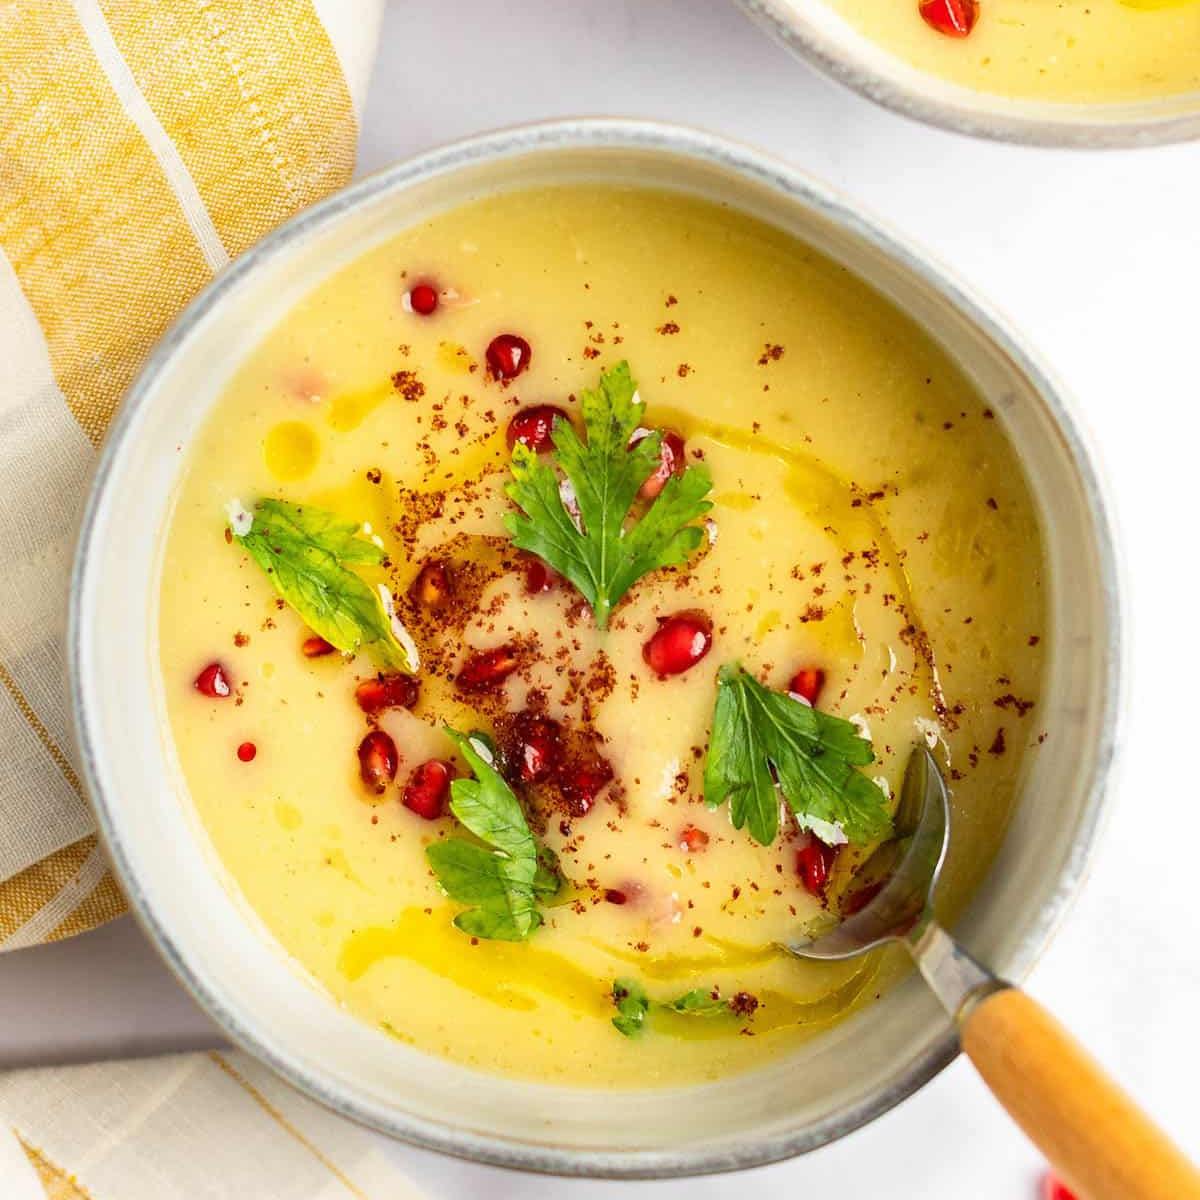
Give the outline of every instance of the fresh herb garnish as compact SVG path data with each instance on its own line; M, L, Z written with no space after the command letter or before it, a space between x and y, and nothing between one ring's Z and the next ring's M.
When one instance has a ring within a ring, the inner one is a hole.
M611 995L618 1015L612 1018L612 1025L626 1037L641 1035L655 1008L685 1016L708 1017L731 1015L733 1010L729 1002L714 995L712 990L693 989L671 1000L659 1003L651 1001L640 982L631 978L623 978L613 981Z
M626 361L601 374L598 390L584 390L579 401L587 437L582 441L569 422L561 419L553 429L554 460L566 476L563 483L551 464L520 443L514 445L508 494L521 511L507 515L506 524L515 546L536 555L571 581L591 605L598 629L606 628L612 609L639 578L658 568L681 565L700 547L706 533L693 522L712 507L706 497L712 485L705 468L691 465L680 476L672 476L648 509L637 519L629 522L630 510L640 488L659 462L660 435L654 431L630 449L629 441L641 424L644 409ZM572 516L561 491L569 486L579 518Z
M431 844L425 853L441 887L451 899L474 906L457 915L453 924L467 934L485 939L519 941L528 937L543 923L536 901L553 896L562 886L552 853L538 847L516 795L491 763L486 743L446 729L476 777L456 779L451 785L451 811L484 845L457 837Z
M698 1016L711 1016L724 1015L730 1012L729 1002L713 995L712 990L693 989L668 1002L663 1006L679 1014Z
M380 566L386 558L383 548L362 535L362 526L319 508L263 498L250 513L239 509L231 513L229 529L234 539L264 571L279 594L318 636L346 654L367 648L385 670L415 670L415 657L398 638L388 607L390 597L385 588L373 589L349 566Z
M795 814L799 825L829 842L868 843L886 835L891 826L882 789L857 769L874 761L872 746L850 722L809 706L785 694L767 689L735 663L721 667L704 780L705 801L713 809L728 799L734 828L748 827L751 836L762 845L770 844L778 833L781 794Z
M618 1015L612 1018L612 1024L619 1032L628 1037L638 1036L643 1030L650 1003L645 991L639 982L630 978L622 978L614 981L611 993Z

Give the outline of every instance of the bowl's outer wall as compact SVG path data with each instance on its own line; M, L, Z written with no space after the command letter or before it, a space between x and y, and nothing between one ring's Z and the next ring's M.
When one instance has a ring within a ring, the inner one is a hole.
M754 152L701 133L656 124L608 120L562 122L485 136L400 164L305 212L250 251L199 297L157 346L128 396L104 449L81 535L71 602L69 653L82 765L110 853L136 912L172 969L230 1035L305 1091L338 1111L393 1135L450 1153L533 1170L617 1176L668 1176L747 1167L813 1149L855 1128L913 1092L953 1057L957 1046L948 1022L914 976L889 993L883 1001L770 1068L710 1085L670 1092L597 1093L501 1079L423 1055L370 1028L335 1006L280 951L228 887L184 794L164 720L157 665L157 585L161 540L189 441L239 361L302 294L344 262L414 221L488 191L587 178L688 190L748 211L809 241L891 296L949 349L988 397L1022 454L1042 515L1052 580L1070 580L1070 588L1051 588L1051 660L1040 712L1050 750L1037 756L998 863L957 932L978 955L1016 978L1026 973L1080 879L1095 832L1116 732L1119 618L1110 530L1092 466L1056 387L1004 326L929 261L809 179Z
M969 89L918 70L856 31L823 0L737 0L746 13L794 53L830 77L879 104L914 119L976 137L1037 146L1094 149L1159 145L1200 138L1200 93L1150 98L1142 101L1106 104L1074 104L1012 99Z

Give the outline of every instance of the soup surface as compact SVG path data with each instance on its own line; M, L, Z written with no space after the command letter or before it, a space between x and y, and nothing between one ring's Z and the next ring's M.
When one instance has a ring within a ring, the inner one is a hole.
M1200 0L978 0L831 0L827 1L859 31L913 66L963 86L1016 99L1089 103L1122 102L1200 91Z
M875 998L900 965L885 957L821 966L791 960L774 943L865 898L911 746L934 745L954 787L954 831L941 902L953 913L980 878L1002 835L1024 756L1036 748L1044 617L1041 548L1031 498L999 420L942 350L890 304L825 257L777 231L696 199L637 190L569 187L486 198L407 230L324 281L239 365L192 450L165 541L159 629L163 686L176 750L192 801L232 885L284 947L336 1001L388 1035L479 1068L555 1082L634 1087L713 1078L776 1056ZM650 546L619 587L613 571Z

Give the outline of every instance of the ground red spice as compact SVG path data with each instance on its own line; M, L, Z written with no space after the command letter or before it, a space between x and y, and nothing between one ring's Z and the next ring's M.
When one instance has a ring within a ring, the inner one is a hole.
M425 386L414 371L408 370L400 370L391 375L391 381L395 389L406 401L413 402L419 401L425 394Z

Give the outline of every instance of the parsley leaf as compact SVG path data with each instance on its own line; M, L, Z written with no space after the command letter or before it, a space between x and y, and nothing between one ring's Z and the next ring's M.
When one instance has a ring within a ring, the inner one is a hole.
M568 420L559 421L553 431L554 459L565 475L578 509L578 520L566 509L555 467L518 442L514 447L507 493L521 511L507 515L505 523L515 545L539 557L571 581L591 605L598 629L605 629L612 609L640 577L658 568L681 565L703 544L704 530L693 522L713 506L705 499L712 485L706 468L691 465L679 476L672 476L649 508L636 520L626 525L638 490L659 462L660 435L655 431L629 449L630 438L641 424L644 410L626 361L601 374L598 390L584 390L580 403L587 439L582 441Z
M827 839L839 832L849 841L861 845L885 836L891 828L883 791L857 768L874 762L873 748L848 721L809 706L785 694L768 690L735 663L721 667L704 779L705 801L713 809L728 799L734 828L748 827L752 838L764 845L772 843L779 829L779 792L796 815L799 825Z
M669 1001L659 1002L651 1001L641 983L635 979L626 977L614 980L611 990L611 996L618 1015L612 1018L612 1025L626 1037L639 1036L645 1030L648 1020L656 1009L685 1016L708 1017L731 1015L732 1010L728 1001L714 997L711 990L693 989Z
M362 527L325 510L275 499L262 499L250 514L237 514L228 525L235 540L265 572L276 590L316 634L344 653L354 653L366 646L384 669L415 670L415 655L398 639L387 604L391 600L384 587L374 591L349 565L381 566L386 556L383 548L362 535Z
M693 989L665 1003L664 1007L682 1015L709 1016L724 1015L730 1012L729 1002L720 998L714 998L711 990Z
M646 992L638 981L630 978L623 978L613 981L611 993L618 1015L612 1018L612 1025L626 1037L634 1037L642 1033L650 1005Z
M529 936L541 923L531 880L527 879L522 865L486 847L457 837L432 844L426 848L426 855L442 888L451 899L474 906L458 914L454 921L455 926L469 935L494 940L520 941Z
M474 906L457 915L454 925L471 936L497 940L520 941L531 935L543 922L536 901L553 896L561 886L554 857L538 847L515 794L489 760L484 742L446 729L476 777L453 780L450 807L457 819L484 844L454 838L429 845L425 853L441 887L451 899Z

